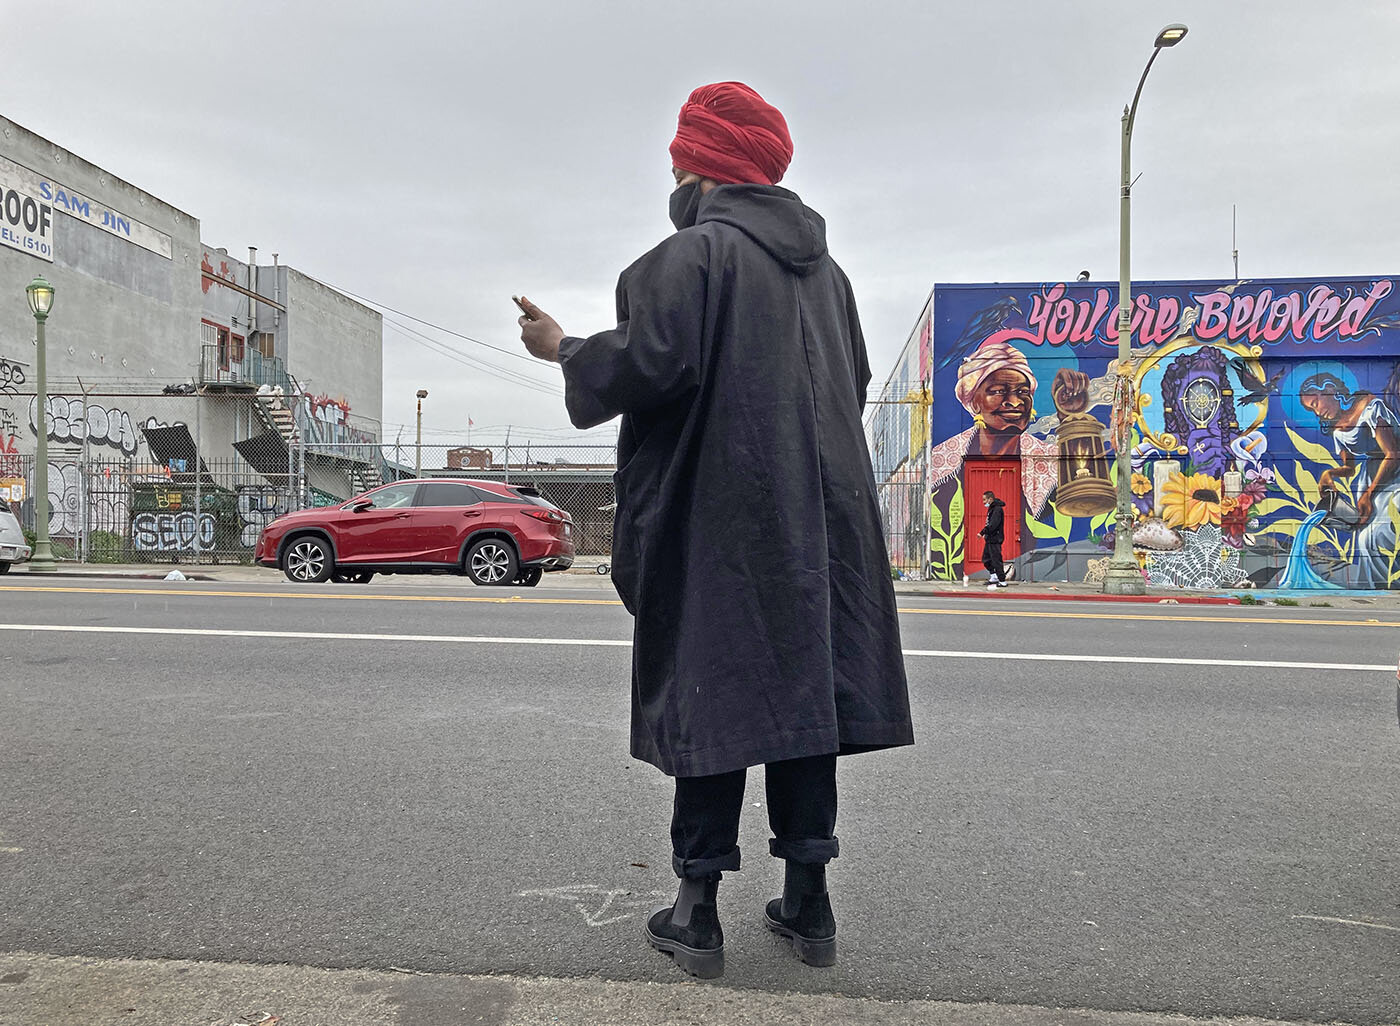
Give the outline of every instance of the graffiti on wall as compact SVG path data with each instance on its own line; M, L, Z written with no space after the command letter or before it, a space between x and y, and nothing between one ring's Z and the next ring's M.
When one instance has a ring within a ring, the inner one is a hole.
M216 537L216 519L214 514L189 511L174 513L141 512L131 518L131 533L133 548L143 552L180 553L208 552L214 550Z
M1 357L0 358L0 395L13 396L18 395L18 389L25 384L26 380L24 369L27 365Z
M1391 588L1400 582L1400 296L1390 278L1303 281L1162 283L1136 286L1131 319L1131 361L1119 371L1115 289L1089 285L950 287L936 289L930 484L931 567L937 576L957 576L946 527L962 509L963 466L970 460L999 460L1019 478L1022 570L1033 579L1077 579L1114 547L1117 451L1131 452L1134 550L1151 583L1187 587Z
M278 517L290 511L290 498L287 490L261 485L244 485L237 488L237 509L241 524L239 538L242 545L249 548L255 547L260 533L265 526Z
M135 456L138 447L139 437L128 412L115 407L106 407L93 403L85 404L82 398L50 396L47 401L44 418L49 440L62 445L82 445L85 440L96 445L110 446L128 457ZM38 429L38 401L36 396L30 403L30 429L36 436Z
M103 472L90 471L85 476L78 462L50 461L48 467L49 532L52 537L75 541L86 527L88 532L103 531L118 535L124 534L129 518L129 493L124 483L114 478L109 467Z
M0 405L0 476L9 477L22 475L18 446L19 425L17 416L9 406ZM26 383L25 365L0 356L0 397L17 397L19 388Z
M14 412L8 407L0 406L0 453L13 454L18 452L18 444L19 422Z

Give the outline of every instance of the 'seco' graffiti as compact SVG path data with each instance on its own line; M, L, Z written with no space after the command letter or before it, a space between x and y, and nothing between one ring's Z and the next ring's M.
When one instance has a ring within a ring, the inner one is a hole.
M199 552L213 550L215 543L215 515L210 513L198 514L191 512L175 513L138 513L132 520L132 539L134 547L139 551L176 552Z

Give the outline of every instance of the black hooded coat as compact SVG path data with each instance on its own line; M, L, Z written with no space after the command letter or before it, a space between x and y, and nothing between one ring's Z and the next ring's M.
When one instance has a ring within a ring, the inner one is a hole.
M618 327L587 338L565 338L560 347L568 411L575 426L589 428L621 414L612 574L618 593L634 617L631 753L674 776L704 776L773 761L910 744L913 737L894 595L861 416L870 372L850 284L827 252L824 220L786 189L727 184L701 198L695 226L677 232L621 273L617 291Z
M1000 546L1004 540L1004 508L1005 504L1001 499L994 497L988 505L986 523L982 531L984 539L993 545Z

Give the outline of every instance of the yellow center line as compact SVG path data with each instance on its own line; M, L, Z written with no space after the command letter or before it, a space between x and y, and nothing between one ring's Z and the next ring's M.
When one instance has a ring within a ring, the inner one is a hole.
M379 592L364 594L337 594L315 591L253 591L76 586L0 585L0 591L126 595L150 595L181 598L213 597L376 602L419 602L622 606L618 599L523 597L517 594L498 597L418 594L398 595ZM948 616L1008 617L1040 619L1080 619L1122 621L1229 623L1364 627L1400 627L1400 621L1320 619L1231 615L1225 614L1212 616L1030 610L950 609L919 607L901 607L899 613Z
M282 599L337 601L378 601L519 604L569 604L621 606L620 600L528 598L512 595L503 597L369 594L333 594L318 592L266 591L186 590L143 588L116 588L61 586L5 586L0 586L1 591L128 595L154 595L183 598L216 597L252 597Z

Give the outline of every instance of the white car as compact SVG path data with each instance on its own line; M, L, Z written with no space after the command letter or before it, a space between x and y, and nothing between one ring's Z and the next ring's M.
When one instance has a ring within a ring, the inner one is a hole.
M32 554L19 522L7 500L0 498L0 574L8 573L12 564L28 560Z

